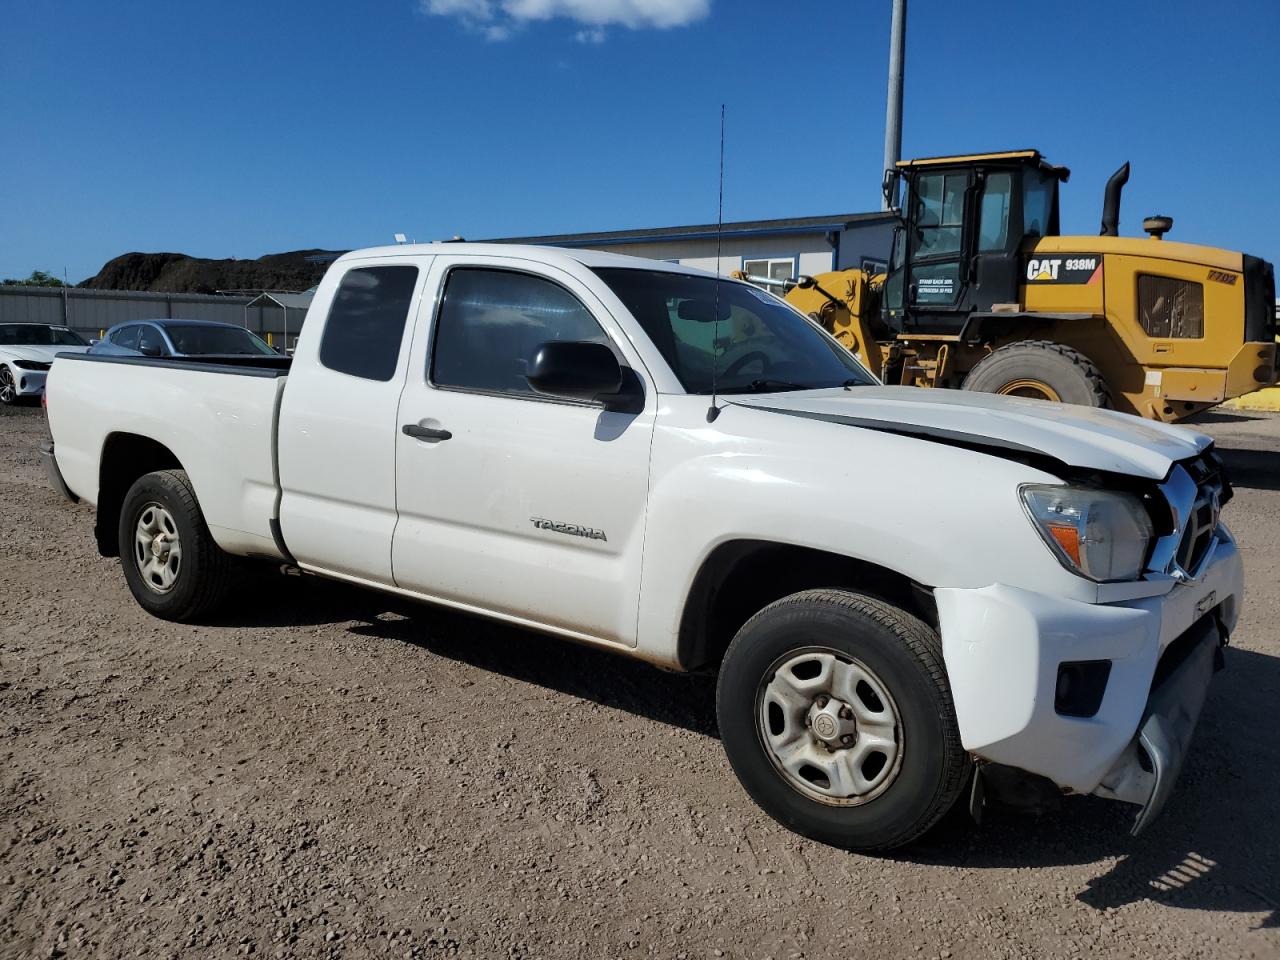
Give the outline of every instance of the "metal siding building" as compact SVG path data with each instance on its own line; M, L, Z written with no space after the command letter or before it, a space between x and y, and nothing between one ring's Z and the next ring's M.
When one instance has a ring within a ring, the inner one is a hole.
M243 326L260 335L278 337L288 330L290 341L296 340L311 294L266 294L256 297L67 288L0 286L0 322L33 322L67 326L88 338L96 338L113 325L132 320L173 318L216 321Z
M548 235L496 239L490 242L522 243L606 250L616 253L676 262L714 272L728 273L749 268L752 273L764 272L779 279L867 265L882 265L887 263L895 219L894 214L875 212L725 223L720 230L720 259L716 264L717 224L711 224L589 233Z

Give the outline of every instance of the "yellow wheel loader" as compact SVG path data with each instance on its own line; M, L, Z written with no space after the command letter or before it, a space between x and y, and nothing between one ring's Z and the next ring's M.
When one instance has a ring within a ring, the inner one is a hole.
M1276 383L1275 271L1269 262L1240 253L1164 240L1173 220L1159 216L1144 220L1145 239L1118 236L1120 194L1130 172L1127 163L1107 181L1100 236L1059 236L1059 189L1070 171L1047 163L1036 150L903 161L885 176L886 197L904 196L887 275L874 276L856 268L788 281L784 298L815 318L888 383L959 388L1106 407L1165 421L1181 420L1227 399Z

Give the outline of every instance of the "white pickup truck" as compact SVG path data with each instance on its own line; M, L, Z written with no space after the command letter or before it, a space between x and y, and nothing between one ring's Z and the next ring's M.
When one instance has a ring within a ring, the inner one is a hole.
M47 380L49 476L65 493L96 505L99 550L120 560L135 599L158 617L192 621L226 598L233 568L249 557L506 620L680 670L718 670L718 722L727 756L746 790L772 816L801 834L853 849L884 849L915 839L999 765L1045 778L1063 793L1095 793L1139 805L1137 829L1159 812L1174 782L1242 597L1242 560L1218 512L1231 493L1207 436L1119 414L1017 398L882 386L816 324L762 289L678 266L587 251L460 243L375 248L342 256L319 285L294 356L214 362L65 354Z

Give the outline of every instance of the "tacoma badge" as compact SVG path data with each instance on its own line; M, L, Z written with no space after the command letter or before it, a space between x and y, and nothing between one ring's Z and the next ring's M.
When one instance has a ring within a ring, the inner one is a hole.
M571 523L560 522L537 517L530 517L532 523L537 529L548 530L568 535L603 541L608 541L603 530Z

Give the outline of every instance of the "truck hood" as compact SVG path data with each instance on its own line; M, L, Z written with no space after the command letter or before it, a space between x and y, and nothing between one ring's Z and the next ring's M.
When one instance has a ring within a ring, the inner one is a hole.
M71 352L83 352L89 348L82 346L60 345L11 345L0 345L0 360L24 360L38 362L52 362L58 353Z
M1075 468L1099 470L1159 480L1165 477L1175 462L1195 456L1211 444L1211 438L1188 429L1110 411L1030 399L955 390L865 386L842 389L732 396L730 403L781 414L919 437L923 439L986 449L994 455L1008 454L1047 457Z

